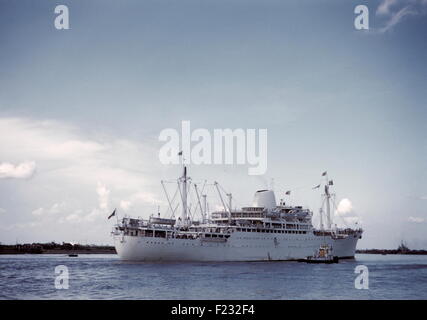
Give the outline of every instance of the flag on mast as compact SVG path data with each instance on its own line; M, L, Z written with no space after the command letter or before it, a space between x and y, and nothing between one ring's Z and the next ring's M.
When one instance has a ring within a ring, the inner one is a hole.
M179 151L178 154L178 156L182 156L183 152L181 151Z
M112 214L108 216L108 219L113 218L111 217L115 216L116 212L116 209L113 209L115 210L111 213Z
M326 176L327 172L328 171L326 171L322 173L322 176Z
M291 193L291 191L286 191L285 195L290 195Z
M316 189L320 188L321 185L320 184L316 186L311 189Z

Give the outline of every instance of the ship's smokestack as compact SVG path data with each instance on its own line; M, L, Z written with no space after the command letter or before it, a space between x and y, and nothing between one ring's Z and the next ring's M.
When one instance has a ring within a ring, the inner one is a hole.
M271 190L260 190L255 193L253 202L253 206L256 207L263 207L269 210L270 210L276 207L276 201L274 192Z

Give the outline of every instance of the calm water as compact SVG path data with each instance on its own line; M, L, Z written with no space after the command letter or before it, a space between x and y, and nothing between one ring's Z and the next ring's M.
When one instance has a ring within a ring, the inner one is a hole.
M77 258L55 255L0 255L0 299L427 299L427 256L371 255L357 255L356 259L329 265L315 265L293 262L210 263L140 263L122 262L114 255L81 255ZM369 270L369 290L357 290L354 286L355 275L354 270L358 264L366 265ZM57 265L66 265L69 270L69 290L56 290L54 284L55 274L54 270Z

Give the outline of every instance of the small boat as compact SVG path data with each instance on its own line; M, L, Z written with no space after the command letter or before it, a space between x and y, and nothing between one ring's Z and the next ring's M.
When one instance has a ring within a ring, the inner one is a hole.
M313 263L317 264L321 263L328 264L337 263L339 262L339 258L337 256L333 256L332 252L332 248L328 245L321 245L319 249L313 256L309 256L304 259L297 260L300 262Z
M78 254L68 254L69 257L78 257Z

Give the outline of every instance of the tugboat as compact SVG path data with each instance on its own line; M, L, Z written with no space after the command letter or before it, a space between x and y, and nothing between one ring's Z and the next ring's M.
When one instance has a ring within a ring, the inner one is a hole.
M332 248L328 245L324 244L326 245L321 245L319 249L313 256L309 256L304 259L297 260L300 262L313 263L323 263L328 264L337 263L339 262L339 258L337 256L333 256L332 252Z

